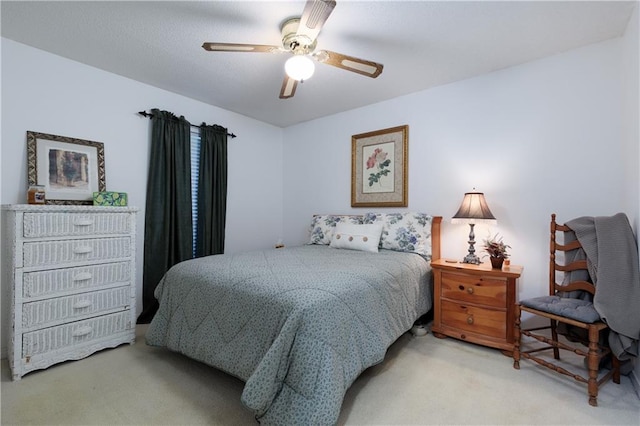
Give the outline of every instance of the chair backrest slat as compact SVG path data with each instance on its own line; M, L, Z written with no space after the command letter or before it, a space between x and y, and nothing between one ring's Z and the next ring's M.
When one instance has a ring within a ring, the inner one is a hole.
M551 234L550 239L549 287L549 294L554 295L558 292L566 292L580 290L585 291L591 294L595 294L595 287L592 283L582 280L559 284L557 281L564 281L558 276L580 270L588 271L587 260L583 259L562 264L557 262L557 252L561 252L565 253L572 250L582 249L582 247L578 239L565 244L561 244L557 242L557 233L562 233L571 231L570 227L564 224L556 224L556 215L552 213L551 217L550 230Z
M556 263L555 268L557 271L568 272L579 270L587 270L587 261L585 260L578 260L565 265L563 265Z
M561 244L557 243L556 246L556 250L565 252L568 251L580 248L582 247L579 241L578 240L574 240L569 243L565 244ZM566 231L561 231L564 232Z
M595 288L592 283L585 281L575 281L565 285L555 283L555 292L568 292L580 290L585 291L593 295L595 292Z

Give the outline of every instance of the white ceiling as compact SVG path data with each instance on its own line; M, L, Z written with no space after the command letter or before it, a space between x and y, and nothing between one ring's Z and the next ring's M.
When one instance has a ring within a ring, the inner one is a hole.
M1 36L74 60L282 127L374 103L511 66L622 35L637 1L470 1L357 1L339 0L318 38L318 47L384 64L384 71L376 80L323 64L317 64L315 76L299 86L293 99L284 100L278 98L284 74L283 66L288 54L208 52L201 48L203 42L230 42L280 45L280 25L287 18L301 15L305 0L290 1L160 1L115 2L87 1L1 1Z

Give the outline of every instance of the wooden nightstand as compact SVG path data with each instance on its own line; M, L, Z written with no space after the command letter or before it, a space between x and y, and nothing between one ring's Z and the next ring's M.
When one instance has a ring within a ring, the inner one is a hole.
M431 330L435 336L441 338L448 336L467 341L512 352L513 346L514 309L517 281L524 267L514 265L506 266L501 269L492 269L489 262L478 265L451 262L441 259L431 262L434 274L434 322Z

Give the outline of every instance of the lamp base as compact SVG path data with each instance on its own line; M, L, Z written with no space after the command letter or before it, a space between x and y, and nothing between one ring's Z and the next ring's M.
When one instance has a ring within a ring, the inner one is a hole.
M482 263L480 260L480 258L474 254L470 253L462 260L462 263L474 264L478 264Z
M468 245L469 243L468 253L463 260L462 263L475 264L480 264L481 262L479 258L475 253L475 247L474 249L475 242L474 223L469 223L470 229L469 238Z

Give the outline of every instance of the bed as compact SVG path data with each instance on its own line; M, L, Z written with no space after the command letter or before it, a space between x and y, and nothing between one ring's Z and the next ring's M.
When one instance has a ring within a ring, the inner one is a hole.
M147 343L181 353L233 375L245 382L241 399L261 424L336 424L345 392L362 371L383 361L387 348L432 307L432 275L429 262L440 257L440 218L420 213L369 213L365 215L318 215L313 217L308 244L296 247L211 256L182 262L167 272L154 292L160 306L146 334Z

